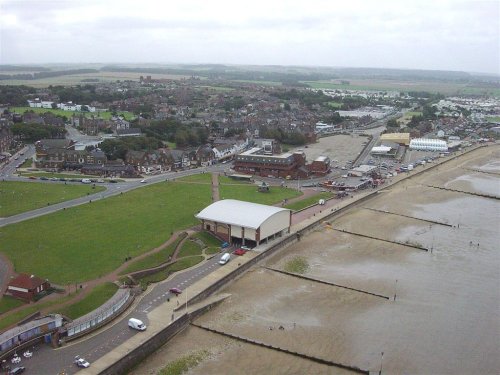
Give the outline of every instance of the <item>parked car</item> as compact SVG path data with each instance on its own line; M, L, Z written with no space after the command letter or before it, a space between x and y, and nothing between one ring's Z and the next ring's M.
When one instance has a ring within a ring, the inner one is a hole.
M9 375L17 375L23 373L25 371L25 367L21 366L20 366L18 367L17 367L8 372Z
M41 175L40 180L48 180L48 178L44 176L42 176Z
M223 254L219 261L219 264L222 265L227 264L225 263L229 262L230 258L230 254L228 253L224 253L226 254Z
M240 256L245 254L246 252L247 251L241 248L236 249L233 253L233 254Z
M74 362L78 367L83 368L88 368L90 365L90 363L83 358L77 355L76 357L75 355L75 360Z
M178 295L182 293L182 290L178 288L174 287L173 287L169 289L169 292L174 293L172 294Z
M140 181L140 183L144 183L148 182L144 179Z

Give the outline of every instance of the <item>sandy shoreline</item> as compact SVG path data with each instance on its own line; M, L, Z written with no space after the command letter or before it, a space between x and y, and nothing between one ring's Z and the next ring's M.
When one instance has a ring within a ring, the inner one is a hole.
M498 293L499 278L498 229L500 203L495 200L432 188L425 185L445 187L465 191L498 195L499 169L500 149L496 145L476 150L420 175L404 180L360 206L349 211L270 259L266 265L281 270L287 261L299 255L307 259L309 266L306 276L391 297L386 299L288 276L263 268L252 270L223 291L233 294L228 300L199 319L197 323L293 350L374 371L379 371L383 351L383 373L460 374L494 374L500 367L498 309L500 305ZM154 374L166 364L191 352L208 349L210 357L191 370L190 374L342 374L348 371L315 363L304 359L239 342L192 326L147 359L131 374ZM404 246L340 232L334 229L342 229L391 241L410 241L433 250L428 252ZM366 208L385 210L412 218L372 211ZM430 224L420 219L433 220L453 225Z

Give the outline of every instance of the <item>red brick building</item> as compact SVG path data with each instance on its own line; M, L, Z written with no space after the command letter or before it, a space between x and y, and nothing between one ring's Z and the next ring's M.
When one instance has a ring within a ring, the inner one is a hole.
M19 274L16 278L12 279L8 286L7 290L5 294L13 296L13 297L29 301L33 301L38 294L50 288L50 284L49 282L33 275L30 276L26 274Z
M235 157L233 169L238 172L250 175L256 175L266 177L278 177L287 178L288 175L292 178L308 178L309 170L305 168L306 158L303 152L286 153L281 155L268 155L262 154L262 148L256 147L240 154Z
M308 167L312 175L313 174L319 176L323 176L327 175L330 171L330 160L328 157L324 156L319 156L321 157L316 158Z

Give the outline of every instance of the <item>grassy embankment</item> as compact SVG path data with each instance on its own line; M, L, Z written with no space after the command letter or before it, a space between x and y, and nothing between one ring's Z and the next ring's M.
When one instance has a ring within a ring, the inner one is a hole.
M9 181L0 181L0 217L6 217L14 215L50 205L66 201L105 190L103 186L97 186L93 189L91 185L73 185L38 183L19 182Z

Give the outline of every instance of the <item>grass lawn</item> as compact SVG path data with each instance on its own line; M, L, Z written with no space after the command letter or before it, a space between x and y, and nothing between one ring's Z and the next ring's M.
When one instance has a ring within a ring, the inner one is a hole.
M202 253L202 249L199 244L189 240L186 240L182 245L182 246L178 254L178 257L182 257L196 255L201 255Z
M246 186L252 185L256 186L256 185L250 182L242 180L235 179L225 176L219 175L219 184L231 184L248 185Z
M187 234L183 232L175 241L165 248L153 254L147 256L131 264L121 273L122 275L134 272L141 270L152 268L160 265L168 260L169 256L173 254L179 242L187 236Z
M60 116L64 116L70 119L74 113L77 117L78 116L82 115L88 118L94 117L103 119L108 120L112 117L112 113L110 111L98 112L87 112L71 111L67 111L60 109L34 108L27 106L21 107L11 107L9 108L11 112L22 114L28 111L32 111L36 113L44 113L49 112L55 115ZM133 119L136 117L133 113L126 111L118 111L117 114L122 116L128 121Z
M60 309L55 308L53 311L55 313L59 313L66 316L70 317L71 319L75 319L84 315L94 310L103 304L111 298L116 292L119 288L114 284L109 282L104 284L96 286L88 295L81 300L73 304Z
M331 192L322 192L317 194L296 202L286 205L285 204L285 208L288 208L296 211L312 205L318 203L319 199L328 199L334 196Z
M199 223L194 215L210 203L211 191L209 185L180 183L163 183L154 184L119 195L3 227L0 231L0 249L13 263L17 272L33 274L57 284L63 285L97 278L112 271L122 264L127 256L136 256L160 245L168 239L172 232L190 227Z
M10 296L3 296L0 300L0 314L1 314L25 304L25 303L20 300L17 299Z
M331 101L329 103L328 101L328 106L335 109L338 109L342 107L342 103Z
M33 164L33 159L31 158L27 158L23 163L21 166L21 168L31 168Z
M168 267L166 269L140 279L140 283L144 289L150 283L155 283L164 280L169 277L173 273L185 269L189 268L203 261L205 257L201 256L191 256L185 257L180 259L176 262Z
M47 301L47 302L35 305L27 305L24 309L5 315L0 321L0 331L5 329L15 324L21 320L38 311L53 305L63 303L75 295L71 296L62 298L55 300Z
M490 121L496 122L500 122L500 116L487 116L487 119Z
M0 217L6 217L47 206L49 204L54 204L84 196L88 193L92 194L100 191L104 191L106 188L98 186L94 189L88 185L75 185L53 184L4 181L0 181Z
M270 205L278 203L285 199L290 199L302 195L302 193L292 189L273 186L271 186L269 192L257 192L258 186L253 184L249 185L244 184L232 185L223 184L219 186L219 194L221 199L233 199L257 203Z
M211 184L212 178L212 174L210 173L203 173L201 174L196 174L176 179L176 181L183 182L193 182L200 183Z
M199 232L191 236L200 240L208 247L215 247L219 248L222 244L222 242L208 232Z

